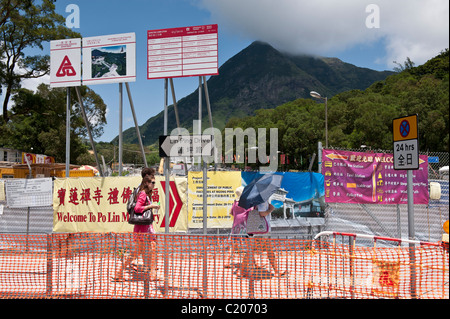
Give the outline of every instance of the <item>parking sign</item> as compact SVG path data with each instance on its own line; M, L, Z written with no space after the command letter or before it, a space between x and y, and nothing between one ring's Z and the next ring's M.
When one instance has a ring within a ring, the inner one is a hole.
M393 120L393 135L394 157L394 170L415 170L419 169L419 155L418 132L418 122L417 115L410 116L399 118Z

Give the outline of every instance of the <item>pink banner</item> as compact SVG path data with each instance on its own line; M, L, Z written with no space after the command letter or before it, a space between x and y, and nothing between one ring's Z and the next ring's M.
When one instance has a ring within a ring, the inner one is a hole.
M324 176L325 190L325 201L331 203L352 203L375 204L407 204L408 199L407 194L407 170L394 170L393 158L393 154L353 152L346 151L328 150L324 149L322 156L322 172ZM414 204L428 204L429 195L428 186L428 159L426 155L419 155L419 170L413 170L413 182Z

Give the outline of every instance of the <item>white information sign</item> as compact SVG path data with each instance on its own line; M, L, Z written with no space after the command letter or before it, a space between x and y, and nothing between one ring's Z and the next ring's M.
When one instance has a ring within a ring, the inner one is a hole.
M45 206L53 206L52 178L37 178L35 179L9 179L5 180L7 206L14 208L34 207Z
M60 87L81 86L81 40L79 37L74 39L55 40L50 42L50 87Z
M184 136L170 135L168 136L159 136L159 153L160 157L179 157L202 156L212 156L214 148L214 135L194 135Z
M417 138L412 140L400 141L394 142L394 170L404 170L408 169L415 170L419 169L419 161L418 142Z
M87 85L126 82L132 82L136 80L136 40L135 33L120 34L83 38L83 84Z
M147 31L148 59L148 79L214 75L218 75L218 27L215 23L214 25L207 25L165 29Z

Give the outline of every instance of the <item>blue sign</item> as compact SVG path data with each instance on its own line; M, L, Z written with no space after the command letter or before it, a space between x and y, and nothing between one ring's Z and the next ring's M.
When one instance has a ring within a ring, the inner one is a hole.
M439 157L435 156L433 157L429 156L428 159L428 163L439 163Z
M299 202L311 199L317 199L325 195L324 182L324 177L322 174L311 172L301 172L297 173L291 172L276 172L274 173L283 176L281 187L287 192L287 197L297 202ZM257 172L242 172L241 176L243 180L243 187L254 179L262 175ZM272 205L276 208L283 206L283 203L278 201L273 201Z

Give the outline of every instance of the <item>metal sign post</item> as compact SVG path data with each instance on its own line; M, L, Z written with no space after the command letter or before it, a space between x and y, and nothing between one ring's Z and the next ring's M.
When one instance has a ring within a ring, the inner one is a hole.
M81 86L81 38L77 38L73 39L54 40L50 42L50 87L66 87L67 92L66 119L66 154L65 161L66 177L69 177L70 173L70 86Z
M96 162L97 167L100 168L100 164L95 146L90 127L89 122L87 118L84 106L79 88L80 87L75 87L82 114L87 130L92 149L93 149L94 155ZM101 177L104 177L103 170L100 169L99 172Z
M120 118L119 123L119 175L122 176L122 82L136 81L136 44L135 33L121 34L70 39L56 40L50 42L50 87L66 87L75 86L83 115L100 174L104 175L99 163L79 90L79 86L86 85L109 83L119 83L120 100L119 105ZM70 100L69 89L67 89L66 168L66 176L69 177L70 145ZM126 85L134 118L134 110L129 89L128 84ZM143 146L138 133L145 165L146 161ZM135 118L135 124L138 132L137 122Z
M417 114L415 115L399 118L393 120L393 132L394 154L394 170L407 170L408 220L408 236L410 240L415 240L414 211L413 175L412 170L417 170L419 166L418 127L418 123ZM415 257L415 247L414 243L410 243L410 272L411 286L410 288L411 298L416 298L416 280Z
M70 88L68 87L66 88L67 92L66 119L66 152L65 163L66 177L70 177Z
M136 115L135 113L133 100L132 99L130 90L128 82L124 82L126 87L129 100L130 106L135 124L136 132L138 139L143 158L144 164L146 168L148 166L145 154L142 140Z
M119 177L122 176L123 150L123 90L122 83L119 83L119 139L118 137L119 145L119 155L118 153L119 168L118 173L119 171Z

